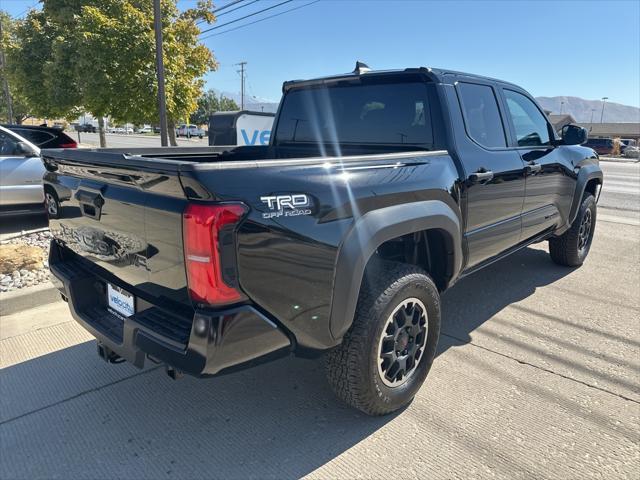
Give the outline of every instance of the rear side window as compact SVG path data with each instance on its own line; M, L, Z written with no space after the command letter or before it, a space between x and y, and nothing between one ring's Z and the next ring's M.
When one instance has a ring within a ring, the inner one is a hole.
M515 129L518 146L538 146L551 145L548 124L544 116L532 101L525 96L517 92L510 90L504 90L507 106Z
M32 143L40 147L41 146L55 138L55 136L48 132L32 129L26 129L14 128L13 131L24 138L28 140Z
M466 129L469 136L480 145L490 148L506 147L506 140L503 126L493 88L489 86L460 82L457 86L463 112Z
M433 147L433 135L427 88L425 83L417 82L405 83L363 84L349 86L327 86L292 90L285 96L279 117L275 138L278 143L350 144L413 145L429 148Z

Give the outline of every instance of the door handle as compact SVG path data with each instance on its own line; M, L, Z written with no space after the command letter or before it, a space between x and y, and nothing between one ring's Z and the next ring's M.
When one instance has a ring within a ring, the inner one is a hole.
M492 171L479 171L469 175L469 182L472 184L482 183L486 183L493 179L494 175Z
M527 175L536 173L540 172L542 168L542 164L533 163L529 163L531 164L526 165L524 169L524 170Z

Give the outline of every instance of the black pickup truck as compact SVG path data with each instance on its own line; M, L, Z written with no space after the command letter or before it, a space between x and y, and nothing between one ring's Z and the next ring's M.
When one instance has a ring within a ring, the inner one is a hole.
M71 193L51 225L53 236L49 261L53 277L74 318L97 338L99 355L114 364L124 359L140 367L147 361L165 364L169 375L209 376L228 372L283 355L311 356L326 353L328 380L338 396L351 405L373 415L389 413L410 402L426 378L434 358L440 330L440 295L459 279L534 242L548 241L552 259L560 265L579 266L588 254L595 228L597 199L603 179L596 152L584 146L586 131L570 124L558 136L533 98L518 86L498 80L451 71L422 68L375 72L359 64L353 73L306 81L286 82L269 146L237 147L43 150L46 186Z

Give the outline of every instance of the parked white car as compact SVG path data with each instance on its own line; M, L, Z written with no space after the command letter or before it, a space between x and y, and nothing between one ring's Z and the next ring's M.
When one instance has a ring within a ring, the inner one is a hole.
M44 202L43 177L45 169L40 156L40 149L31 142L3 127L0 127L0 214L4 213L9 214L25 213L44 210Z
M640 158L640 147L634 146L629 146L624 150L623 155L624 157L631 158Z
M197 125L188 124L181 124L176 130L176 136L179 137L181 136L186 137L196 137L203 138L205 134L204 130L199 128Z

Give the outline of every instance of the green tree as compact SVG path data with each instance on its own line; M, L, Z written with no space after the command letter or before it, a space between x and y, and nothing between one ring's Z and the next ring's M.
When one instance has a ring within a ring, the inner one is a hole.
M84 6L78 20L77 50L78 58L78 76L83 76L81 83L84 101L88 110L98 116L110 115L117 121L135 123L158 122L157 103L157 85L155 69L155 43L152 1L103 0L97 4ZM162 0L162 6L167 114L170 125L175 125L177 119L187 117L194 111L204 83L202 76L217 67L212 51L198 41L199 29L195 21L202 20L209 22L216 20L212 13L213 5L210 0L201 0L196 7L180 13L174 0ZM171 134L175 128L169 128Z
M36 116L47 118L55 118L59 117L72 118L80 113L82 103L80 93L75 76L75 59L71 44L74 19L73 15L65 15L68 9L58 9L59 4L64 3L59 0L43 1L43 7L41 11L32 10L25 19L16 23L11 34L12 38L7 48L7 74L15 94L24 98L31 107L31 113ZM79 3L70 1L66 3Z
M0 93L0 118L1 118L8 123L22 124L27 119L32 116L31 111L32 111L25 98L15 92L11 86L9 88L11 97L13 116L12 120L8 118L8 106L4 93ZM5 81L0 71L0 86Z
M199 98L197 102L197 107L194 113L191 114L190 119L191 123L200 125L208 123L209 116L213 113L219 111L237 111L239 108L235 101L223 95L218 96L214 90L210 89Z
M6 12L0 11L0 30L2 34L0 37L0 118L9 123L22 123L25 119L29 117L30 109L25 98L14 89L5 69L6 59L5 54L12 44L13 33L16 21L9 16ZM11 102L13 117L9 119L9 102Z
M153 13L153 2L146 0L42 0L42 11L32 11L16 29L9 63L11 72L30 104L39 106L36 114L48 117L59 116L70 118L82 111L89 111L100 120L101 145L105 146L103 116L110 116L118 122L140 123L158 122ZM213 23L214 19L212 0L200 0L194 8L180 12L174 0L161 0L168 122L175 125L176 119L187 118L194 111L204 83L202 76L217 67L213 54L198 38L200 30L196 22Z

